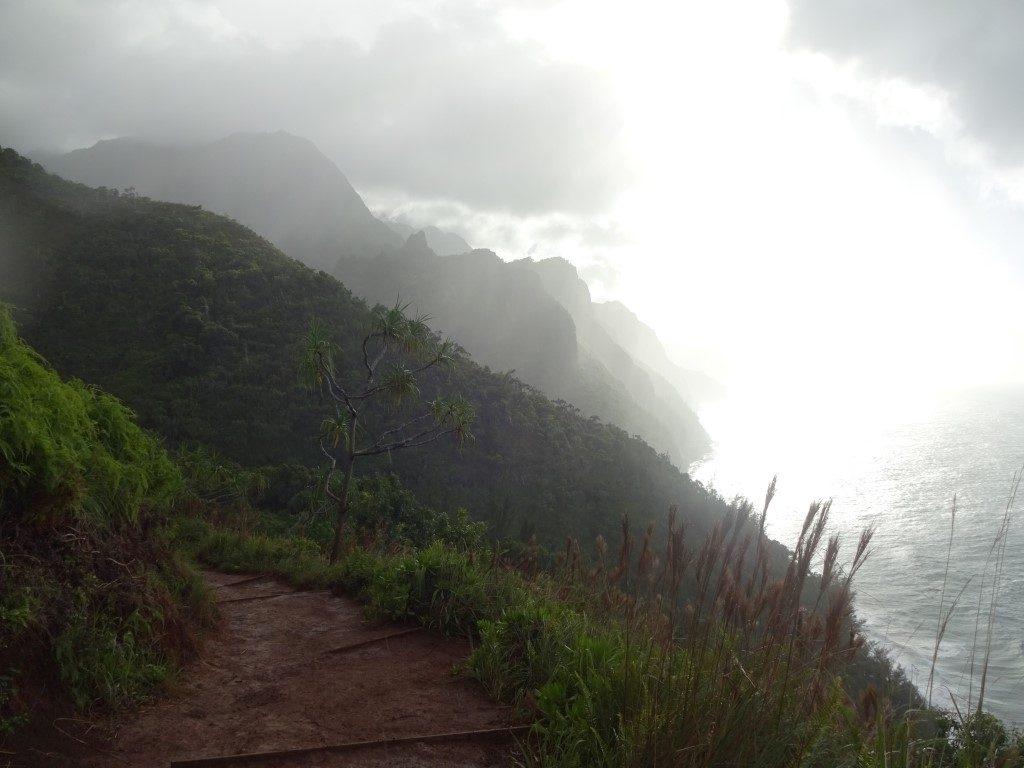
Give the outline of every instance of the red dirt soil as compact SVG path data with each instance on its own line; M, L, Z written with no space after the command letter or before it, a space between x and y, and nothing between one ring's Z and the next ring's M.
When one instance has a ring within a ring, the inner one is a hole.
M184 670L171 694L102 726L73 757L36 753L26 765L153 768L181 760L508 727L513 723L510 711L490 701L475 683L452 672L468 656L469 644L420 630L337 654L329 650L398 632L403 626L367 623L357 602L325 592L299 592L269 578L235 585L243 577L209 572L205 575L221 602L221 627L207 638L201 657ZM348 751L249 761L237 764L268 768L348 766L415 768L430 766L498 767L510 765L514 738L502 736L481 739L384 745ZM231 600L286 593L254 600Z

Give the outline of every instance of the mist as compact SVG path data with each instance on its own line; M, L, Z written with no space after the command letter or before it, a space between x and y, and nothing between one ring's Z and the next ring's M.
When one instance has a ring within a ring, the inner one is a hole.
M753 383L771 362L792 382L818 370L866 388L880 371L907 390L1021 379L1022 323L1010 309L1024 272L1013 244L1020 231L1009 139L973 125L983 105L968 104L940 72L920 71L883 58L901 34L921 44L953 22L940 18L908 28L887 28L884 44L870 22L841 24L831 15L776 3L757 10L758 29L734 24L742 3L669 11L645 4L622 25L622 11L564 3L407 5L304 3L286 12L272 3L90 4L41 2L6 5L2 29L5 108L0 124L5 143L41 159L120 136L167 146L208 143L238 132L286 132L312 142L350 181L374 213L417 227L436 226L507 259L562 257L576 265L599 300L621 300L657 331L682 365L704 368L738 386ZM986 76L995 100L1000 79ZM668 30L684 30L676 47Z

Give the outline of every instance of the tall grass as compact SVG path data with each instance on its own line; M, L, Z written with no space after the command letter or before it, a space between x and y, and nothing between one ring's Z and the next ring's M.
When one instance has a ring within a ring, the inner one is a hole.
M326 541L218 529L198 520L182 521L177 535L182 546L210 565L240 571L270 571L301 585L331 588L360 596L374 615L421 622L448 632L473 635L475 648L466 668L496 697L514 704L535 723L522 755L526 764L548 766L619 766L802 765L857 752L838 740L843 714L851 711L841 684L844 666L865 644L852 619L852 580L869 552L871 530L861 535L844 570L841 566L839 539L824 537L831 505L812 504L784 573L772 574L762 527L767 509L754 516L746 503L737 503L703 541L691 541L674 508L662 537L649 527L637 542L625 518L617 552L608 563L608 545L600 539L591 558L573 538L552 569L537 569L537 555L528 548L514 558L501 550L444 544L381 550L349 549L333 567L323 557ZM810 565L820 559L824 571L815 577Z
M485 545L476 536L453 536L444 541L381 539L350 548L333 567L324 556L329 537L272 536L259 530L283 530L282 525L254 525L249 515L231 530L196 518L179 520L176 536L180 546L205 563L228 570L272 572L301 586L327 588L359 597L373 616L415 622L474 639L474 650L465 667L494 697L512 704L533 726L518 755L525 766L850 766L961 768L1021 765L1019 737L985 712L957 716L930 709L908 709L874 685L855 691L847 681L855 672L849 663L865 648L852 609L854 579L869 553L873 531L865 530L844 559L840 539L826 536L831 504L811 504L789 559L780 570L772 569L763 530L775 484L758 514L739 501L705 538L692 539L676 509L670 509L665 529L635 532L625 518L615 548L599 537L591 552L569 537L560 557L545 557L533 543L515 551ZM936 647L964 589L950 601L945 587L940 600Z
M1008 499L984 565L975 613L974 639L969 662L968 696L962 707L953 696L951 713L931 709L934 681L940 647L953 614L974 577L968 578L947 607L946 600L956 527L957 497L953 499L945 565L936 622L936 633L926 691L927 708L905 712L899 717L885 717L880 710L863 737L860 764L890 768L931 768L1024 767L1024 735L1008 728L994 716L984 711L984 700L990 665L992 641L1004 576L1007 540L1010 529L1011 513L1024 474L1023 470L1014 474ZM975 678L980 677L977 703L973 699Z
M984 699L991 655L991 651L998 604L1001 593L1006 557L1006 549L1010 528L1012 508L1024 473L1024 469L1014 475L1012 486L996 537L990 550L986 570L991 563L992 577L985 639L984 656L982 664L978 699L975 711L980 714L983 710Z
M551 618L541 611L511 613L481 626L482 640L472 663L498 695L534 696L540 715L537 748L531 759L538 765L696 766L713 765L796 765L810 758L829 736L836 709L842 702L840 670L864 645L852 622L851 581L867 554L872 531L862 534L845 574L838 566L839 540L823 541L830 505L812 504L786 571L778 580L769 573L760 520L751 520L749 506L738 503L701 544L691 547L672 509L662 557L652 551L652 530L647 531L635 560L627 523L614 569L606 569L600 550L594 567L580 567L576 543L568 545L563 578L574 600L584 608L572 622L558 624L552 639L544 637ZM506 681L495 670L514 670L521 663L546 682L534 688ZM809 596L811 563L823 552L824 571ZM684 597L680 588L687 581L696 589ZM804 607L808 599L824 608L819 612Z

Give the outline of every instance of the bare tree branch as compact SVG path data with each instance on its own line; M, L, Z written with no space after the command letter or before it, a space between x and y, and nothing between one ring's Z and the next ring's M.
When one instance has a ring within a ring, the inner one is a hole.
M362 348L364 364L367 370L367 377L364 388L369 387L373 380L377 368L387 353L388 349L388 340L376 332L364 338ZM381 338L381 348L371 364L369 356L368 346L371 340L378 337Z
M433 416L429 411L398 426L383 432L379 435L377 440L371 448L378 447L383 444L384 439L389 435L401 432L409 427Z
M436 431L441 427L435 427L430 429L396 442L386 445L363 450L356 452L355 456L366 456L375 455L405 448L415 447L421 445L434 441L446 435L455 433L458 428L451 428L440 431Z
M322 352L317 352L318 360L318 365L327 382L329 393L334 400L338 402L343 402L350 413L353 417L357 413L352 403L352 398L348 393L337 381L331 368L327 363Z
M324 348L328 343L316 323L310 331L310 341L318 382L326 379L328 392L336 405L337 417L323 421L324 433L319 436L319 448L329 462L324 478L324 495L336 505L337 513L330 562L335 563L340 550L355 466L358 458L424 445L451 434L468 435L467 425L473 418L472 408L460 398L457 402L433 401L426 412L379 432L372 445L361 449L357 447L364 403L375 396L389 393L399 402L406 396L417 400L420 394L415 377L431 368L451 361L453 346L449 339L439 344L426 326L424 316L410 321L404 313L406 306L396 305L394 309L377 309L374 329L363 338L361 348L365 379L357 393L352 393L340 384L335 368ZM379 383L375 381L381 365L392 352L398 358ZM330 487L338 469L339 456L344 458L344 473L335 493ZM420 364L407 368L401 358L407 356ZM344 404L350 418L347 425L339 407ZM340 435L344 435L344 446L339 445ZM363 427L363 433L374 439ZM424 423L433 420L429 427Z
M330 480L336 470L337 464L337 459L325 446L322 437L318 441L321 451L327 458L330 462L330 466L324 477L324 490L326 495L332 499L336 503L340 502L340 498L330 490Z

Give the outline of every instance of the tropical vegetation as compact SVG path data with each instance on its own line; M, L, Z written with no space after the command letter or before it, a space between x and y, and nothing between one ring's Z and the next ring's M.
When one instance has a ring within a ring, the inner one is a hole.
M830 505L812 504L791 551L764 536L774 485L760 511L697 484L640 440L476 363L399 308L368 307L331 276L303 267L236 223L201 210L63 182L8 149L0 152L0 298L13 304L26 344L5 310L0 322L0 730L20 733L62 711L116 708L155 692L191 654L214 612L191 562L232 571L273 573L302 587L327 587L360 597L374 616L412 621L474 640L466 671L533 725L518 757L529 765L1021 766L1021 738L984 712L956 716L929 710L901 673L864 643L854 611L854 576L868 554L870 531L848 549L825 535ZM441 435L466 435L472 412L475 441L464 450ZM397 450L430 438L430 450ZM314 390L301 381L304 362Z

